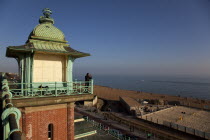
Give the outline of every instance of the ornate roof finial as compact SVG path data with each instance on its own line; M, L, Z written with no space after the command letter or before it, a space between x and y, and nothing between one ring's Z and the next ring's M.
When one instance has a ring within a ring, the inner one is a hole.
M54 21L52 17L51 19L50 15L52 14L52 12L49 8L44 8L42 11L44 16L40 16L39 22L40 24L45 22L49 22L53 24L54 24Z
M52 13L52 12L49 8L45 8L44 10L43 8L43 14L46 18L50 18L50 16Z

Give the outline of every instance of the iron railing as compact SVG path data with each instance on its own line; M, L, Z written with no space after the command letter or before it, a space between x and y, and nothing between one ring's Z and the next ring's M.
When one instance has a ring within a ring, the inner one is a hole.
M43 82L25 83L8 83L8 84L10 88L10 92L11 92L13 96L13 100L15 98L24 98L39 97L58 96L68 95L87 94L93 94L93 80L89 81L83 81L65 82Z
M92 123L93 127L97 128L97 129L105 131L108 135L110 135L119 140L133 140L136 138L130 138L132 137L128 136L124 133L123 133L119 130L112 128L111 127L96 121L95 120L90 118L87 116L84 117L86 121Z

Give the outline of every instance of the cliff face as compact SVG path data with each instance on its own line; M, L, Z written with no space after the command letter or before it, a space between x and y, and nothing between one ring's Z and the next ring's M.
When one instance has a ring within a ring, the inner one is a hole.
M113 88L96 85L94 87L94 94L98 96L99 98L107 100L119 101L119 97L121 96L121 97L125 96L126 97L130 97L135 99L139 99L158 100L164 100L164 102L170 104L174 104L186 106L198 108L208 110L210 110L210 100L204 100L192 98L186 97L172 96L163 94L159 94L149 93L138 91L125 90L119 89L115 89Z

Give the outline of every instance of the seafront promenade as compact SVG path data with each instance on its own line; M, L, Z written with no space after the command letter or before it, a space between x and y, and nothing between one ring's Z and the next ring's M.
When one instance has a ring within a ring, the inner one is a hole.
M139 91L125 90L112 88L103 86L95 85L94 88L94 94L98 96L99 98L107 100L115 101L119 101L121 99L119 98L120 96L131 97L137 99L161 100L164 101L165 104L180 105L189 107L201 109L210 111L210 100L206 100L194 98L188 97L182 97L182 95L178 96L167 95L165 94L160 94L148 93Z
M102 111L111 111L111 118L118 121L123 122L121 119L128 119L129 124L131 123L128 118L124 117L127 115L123 115L123 112L127 114L127 113L134 117L140 119L136 122L141 123L139 124L133 125L142 128L142 123L144 123L143 127L148 129L156 134L160 136L167 136L172 138L174 134L181 138L185 135L186 136L184 139L188 139L187 137L191 137L190 139L198 139L205 138L210 139L209 122L209 117L208 119L210 108L210 100L205 100L185 97L177 96L173 96L161 94L148 93L144 92L127 90L117 89L112 88L108 87L99 86L95 86L94 94L98 96L100 103L100 99L103 107ZM116 115L113 116L113 113L121 114L122 118L116 117ZM159 128L163 128L162 131L164 133L158 132L162 129ZM151 129L147 127L151 125ZM168 134L166 134L168 130ZM129 99L131 100L124 100Z

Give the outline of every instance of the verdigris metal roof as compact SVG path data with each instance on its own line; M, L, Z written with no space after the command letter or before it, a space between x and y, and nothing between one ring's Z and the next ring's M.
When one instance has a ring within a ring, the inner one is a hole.
M65 41L65 37L62 31L55 27L52 23L48 22L47 22L37 25L29 36L29 40L31 38L35 38L43 40L48 40L59 41L57 42L61 41Z
M90 56L90 54L81 52L73 49L71 47L70 48L68 44L51 42L44 41L40 41L36 40L38 41L33 41L24 45L18 46L11 46L7 47L6 57L16 57L21 53L29 52L50 53L60 54L72 56L72 57L77 58L88 56Z
M30 40L30 41L33 45L35 49L41 50L56 51L64 52L67 50L63 47L68 46L70 45L67 44L54 42L46 41L34 40Z
M42 40L48 40L60 42L67 42L65 41L65 37L63 33L63 32L53 25L54 24L54 20L49 16L53 13L52 12L50 9L46 8L43 11L44 16L41 16L39 20L39 23L41 23L37 25L30 34L29 37L29 39L33 39L34 38Z

